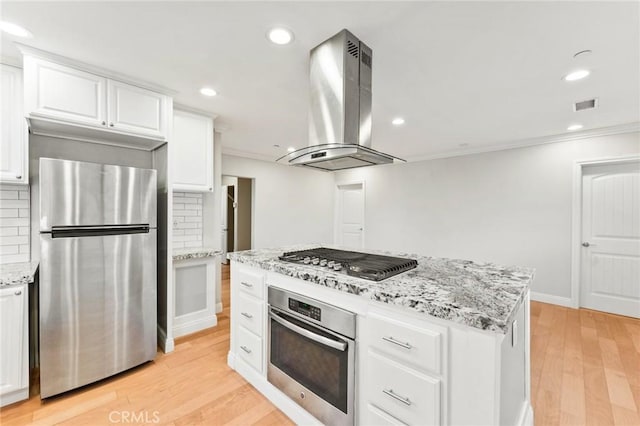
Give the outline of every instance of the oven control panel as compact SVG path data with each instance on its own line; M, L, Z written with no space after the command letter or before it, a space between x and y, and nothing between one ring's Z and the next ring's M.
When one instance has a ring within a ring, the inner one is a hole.
M289 309L295 312L299 313L303 315L311 318L317 321L321 321L321 309L317 307L300 301L289 297L288 301Z

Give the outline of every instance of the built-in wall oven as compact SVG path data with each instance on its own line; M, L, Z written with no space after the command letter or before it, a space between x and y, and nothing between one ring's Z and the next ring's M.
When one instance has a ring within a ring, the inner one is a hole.
M355 374L354 370L356 329L356 314L301 295L274 287L268 287L269 315L268 381L275 386L323 423L329 425L354 425Z

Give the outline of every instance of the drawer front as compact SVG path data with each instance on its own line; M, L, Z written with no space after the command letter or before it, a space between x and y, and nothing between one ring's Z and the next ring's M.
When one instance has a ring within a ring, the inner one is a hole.
M245 328L243 327L238 327L238 341L237 354L245 361L260 373L262 372L262 339L258 337Z
M378 354L368 351L368 371L366 389L368 402L393 417L409 425L438 425L440 421L440 380L414 370Z
M437 374L441 374L441 356L442 336L446 329L439 330L435 327L431 329L421 328L405 323L388 319L371 313L368 319L368 344L372 347L420 370Z
M263 312L263 302L257 299L240 292L239 297L238 312L239 310L239 323L259 337L263 337L263 318L265 314Z
M407 426L407 424L397 419L385 412L374 406L368 403L363 418L362 424L369 426Z
M242 269L238 271L237 282L241 290L258 298L262 300L264 293L264 273L256 272L248 270L242 270Z

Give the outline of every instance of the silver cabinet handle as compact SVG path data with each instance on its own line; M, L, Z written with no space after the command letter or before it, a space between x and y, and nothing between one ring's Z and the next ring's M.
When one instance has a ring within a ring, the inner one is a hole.
M102 121L102 123L101 123L103 126L106 125L106 121Z
M251 349L250 349L245 346L240 346L240 348L248 354L250 354L252 352Z
M253 315L250 314L245 312L243 312L240 314L249 319L253 318Z
M241 281L241 284L247 287L252 287L254 286L250 283L246 283L248 282Z
M387 337L382 337L383 340L394 344L402 347L406 349L412 349L413 347L410 343L406 342L402 342L397 340L391 336Z
M109 123L109 125L110 127L114 127L114 123L110 122L112 123Z
M582 246L585 247L595 246L595 244L592 244L588 242L584 242L583 241Z
M397 394L391 389L383 389L383 393L409 406L413 404L412 403L409 399L410 398L403 397Z
M20 290L16 290L14 294L17 296L21 295L22 293L22 291Z
M20 175L16 175L16 179L20 180L21 178L22 180L22 176Z

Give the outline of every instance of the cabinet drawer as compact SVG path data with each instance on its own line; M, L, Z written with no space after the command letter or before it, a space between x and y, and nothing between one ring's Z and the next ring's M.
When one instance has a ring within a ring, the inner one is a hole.
M239 313L239 323L258 336L262 338L263 330L263 302L257 299L240 292L239 297L238 309Z
M264 273L256 272L242 269L238 271L237 276L237 280L235 280L239 286L241 290L258 298L262 300L264 292Z
M414 370L376 353L368 351L368 369L366 389L368 402L404 423L411 425L437 425L440 421L440 380Z
M385 412L374 406L368 403L367 405L362 423L368 426L407 426L405 423L397 419Z
M259 372L262 372L262 339L256 336L245 328L243 327L238 327L238 341L237 354L255 369Z
M440 329L436 326L428 329L389 319L370 313L368 320L368 342L369 346L376 349L418 369L428 372L441 374L441 353L442 339L445 329Z

